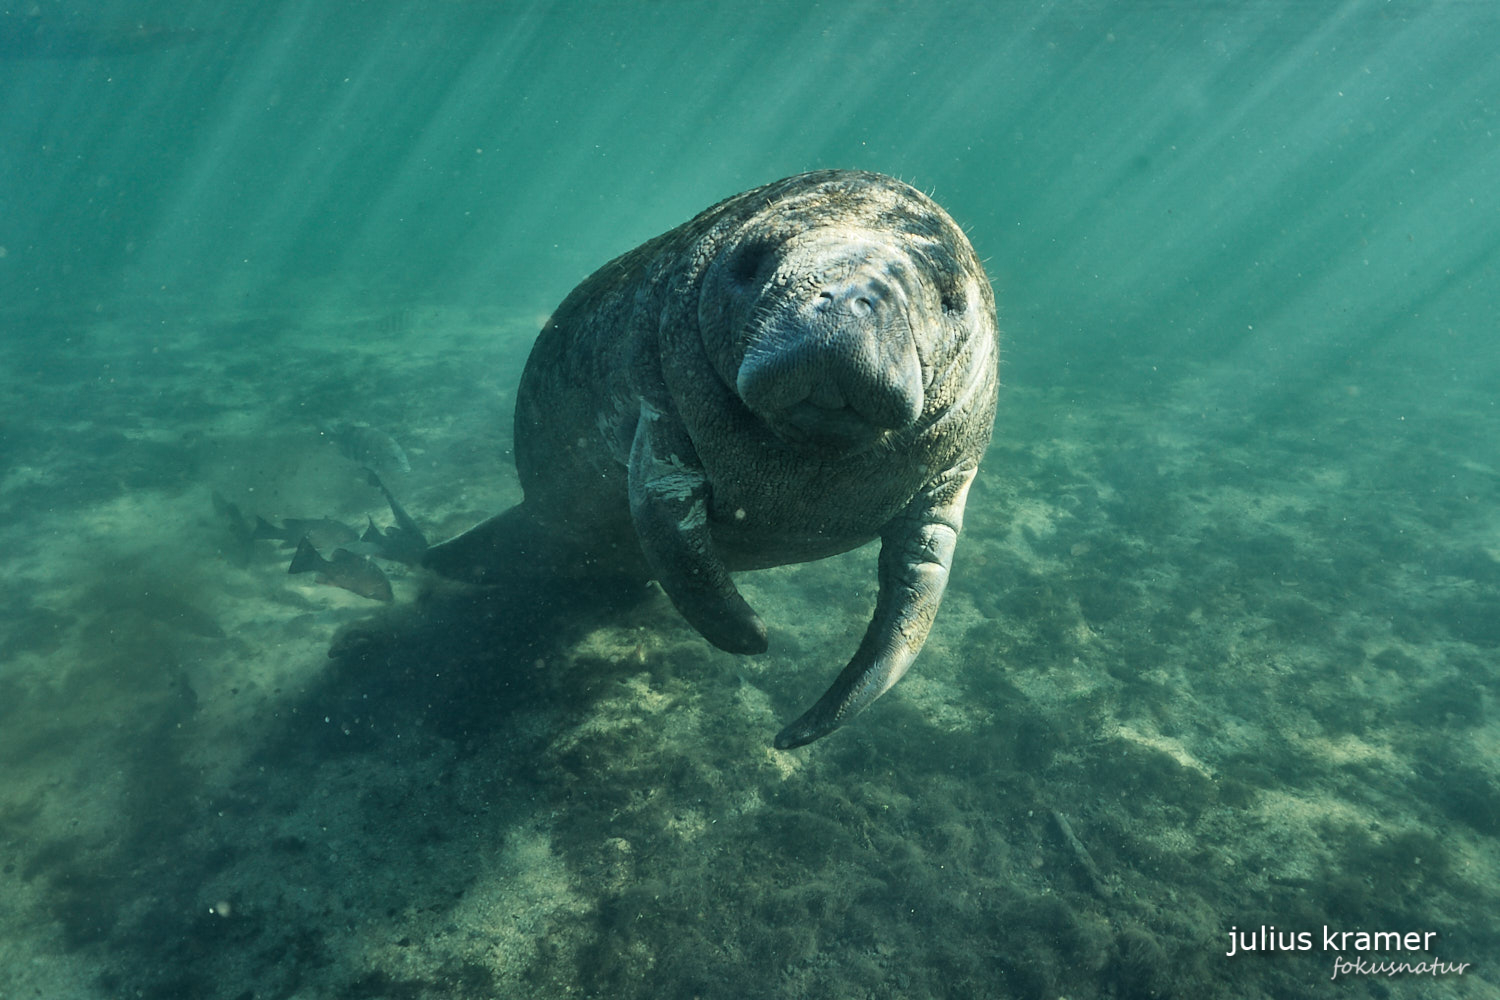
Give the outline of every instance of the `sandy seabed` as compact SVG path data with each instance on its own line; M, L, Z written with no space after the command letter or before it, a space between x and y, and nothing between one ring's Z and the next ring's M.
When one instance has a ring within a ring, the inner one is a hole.
M774 732L819 695L854 649L874 601L874 550L740 578L773 633L768 655L740 658L709 648L656 593L618 607L600 595L531 593L517 600L437 586L396 563L389 607L287 572L289 550L239 535L212 502L215 490L249 516L391 520L382 498L317 430L329 418L381 426L405 447L412 469L389 484L431 538L443 538L519 499L509 457L510 407L535 318L418 307L371 313L8 317L0 372L0 998L267 998L710 997L1497 997L1500 930L1500 422L1491 400L1451 393L1436 401L1373 362L1259 410L1234 371L1160 363L1084 389L1008 385L936 631L910 676L872 710L828 740L784 755L769 748ZM1436 933L1431 952L1330 953L1323 930ZM1351 960L1468 963L1462 974L1330 975ZM1230 957L1231 932L1269 928L1314 943Z

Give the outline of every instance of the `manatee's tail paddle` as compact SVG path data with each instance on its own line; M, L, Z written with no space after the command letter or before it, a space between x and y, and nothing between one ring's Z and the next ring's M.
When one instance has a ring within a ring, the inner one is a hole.
M421 559L422 566L450 579L470 583L496 585L505 583L519 575L523 567L534 566L540 554L538 541L542 534L521 504L488 519L456 537L429 547Z

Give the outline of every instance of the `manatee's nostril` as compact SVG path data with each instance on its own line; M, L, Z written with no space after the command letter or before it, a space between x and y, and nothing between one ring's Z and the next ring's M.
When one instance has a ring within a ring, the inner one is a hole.
M869 316L875 311L877 298L865 288L841 288L823 289L818 292L815 306L819 311L837 307L853 316Z

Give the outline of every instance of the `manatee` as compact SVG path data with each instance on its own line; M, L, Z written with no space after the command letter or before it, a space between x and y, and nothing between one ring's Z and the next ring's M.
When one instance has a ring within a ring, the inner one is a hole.
M736 589L730 573L825 558L880 538L879 591L872 621L852 658L820 700L776 736L775 747L788 750L824 737L871 704L903 676L926 640L946 584L968 490L991 435L997 397L998 334L992 288L965 234L937 204L907 184L876 173L830 169L791 177L727 198L687 222L606 264L572 291L542 328L522 375L516 402L514 455L524 498L520 504L429 550L423 564L445 577L480 583L504 583L541 569L564 577L658 582L680 613L709 642L732 653L753 654L767 650L767 628Z

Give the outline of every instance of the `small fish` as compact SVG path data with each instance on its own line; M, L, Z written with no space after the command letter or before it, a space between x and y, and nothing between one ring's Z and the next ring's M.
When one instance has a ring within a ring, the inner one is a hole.
M383 529L377 528L371 518L360 540L370 546L373 555L415 566L428 548L428 542L420 529L398 502L373 470L366 468L369 484L380 490L389 505L396 522L394 526Z
M357 541L360 533L354 528L331 518L309 519L285 518L279 527L258 516L251 537L257 540L267 539L280 540L285 548L296 546L304 539L308 539L318 548L329 548Z
M341 454L359 465L378 470L388 475L393 472L410 473L410 464L403 449L392 437L379 429L367 424L356 422L333 421L320 425L320 431L336 443Z
M228 524L233 546L225 546L225 554L234 564L242 567L248 565L253 548L254 536L254 528L234 503L215 490L212 494L212 499L215 510Z
M393 601L393 592L389 581L382 570L368 558L341 548L334 549L330 558L324 558L305 536L300 542L287 572L293 574L316 571L318 582L333 585L370 599L386 602Z
M211 495L214 508L216 512L229 521L231 531L237 536L242 535L248 538L251 527L236 504L229 500L215 489Z

